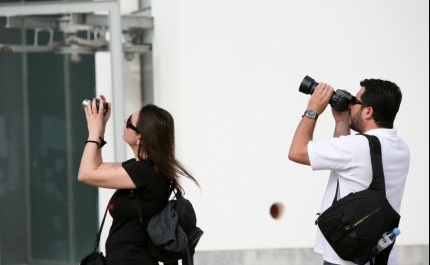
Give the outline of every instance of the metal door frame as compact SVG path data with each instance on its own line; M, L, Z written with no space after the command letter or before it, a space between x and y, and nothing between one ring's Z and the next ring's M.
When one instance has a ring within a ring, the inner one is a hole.
M46 2L24 3L16 3L0 4L0 16L15 16L38 15L63 14L68 13L89 13L103 11L107 11L108 15L110 39L111 67L112 83L112 93L116 106L113 110L113 133L115 141L114 145L115 149L115 157L116 161L124 161L126 157L126 153L125 144L121 137L123 128L122 123L124 114L123 70L122 63L123 49L121 39L121 22L120 5L118 1L74 1L72 2Z

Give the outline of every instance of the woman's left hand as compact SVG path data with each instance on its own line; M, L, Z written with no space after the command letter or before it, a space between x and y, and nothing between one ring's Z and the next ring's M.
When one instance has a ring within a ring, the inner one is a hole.
M105 128L106 125L108 120L109 120L111 113L111 104L109 101L108 106L108 108L105 115L103 117L103 124ZM104 103L106 100L105 96L101 94L100 96L101 100L103 100Z
M103 117L103 109L104 103L106 99L104 95L100 95L99 110L97 110L96 104L96 100L91 100L91 104L89 105L84 109L86 114L87 124L90 138L92 137L96 137L97 138L104 135L105 127L107 122L110 117L111 109L111 103L108 104L108 108L105 115Z

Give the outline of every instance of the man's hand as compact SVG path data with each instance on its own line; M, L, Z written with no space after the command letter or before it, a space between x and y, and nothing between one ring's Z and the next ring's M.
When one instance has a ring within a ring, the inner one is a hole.
M335 124L334 137L338 137L348 135L350 134L350 129L349 125L350 119L350 115L349 110L341 112L333 108L332 107L332 112L335 122Z
M342 112L332 108L332 114L335 121L335 124L334 137L338 137L348 135L350 134L350 130L349 125L351 117L349 110L349 109L345 111Z
M322 114L326 108L333 94L334 89L329 85L324 83L319 83L315 89L309 100L307 107L307 109L312 109L316 111L318 115Z
M332 114L334 119L336 123L341 122L343 122L349 124L350 119L350 115L349 110L345 111L342 112L337 110L333 108L332 109Z

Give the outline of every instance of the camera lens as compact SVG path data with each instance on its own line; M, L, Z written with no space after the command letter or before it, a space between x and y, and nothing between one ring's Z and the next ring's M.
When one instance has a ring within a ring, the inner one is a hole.
M84 108L91 104L92 100L86 99L82 102L82 107ZM103 108L103 115L105 115L107 111L108 107L108 102L105 101L103 105L104 105ZM96 108L98 112L99 109L100 99L95 99L96 101Z
M302 81L300 87L299 86L299 91L305 94L313 94L315 88L318 84L314 79L306 75Z

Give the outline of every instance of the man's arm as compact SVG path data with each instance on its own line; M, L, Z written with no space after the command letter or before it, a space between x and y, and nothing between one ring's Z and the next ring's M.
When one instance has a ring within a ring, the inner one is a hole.
M310 140L312 140L315 127L317 120L304 116L301 121L297 129L292 142L289 153L288 158L293 161L302 164L306 165L310 165L310 161L307 147ZM311 109L315 110L319 116L323 113L327 106L333 94L333 88L328 85L323 83L319 83L309 100L307 107L308 110Z
M288 158L293 161L302 164L306 165L310 165L310 162L308 153L307 144L312 140L315 127L317 121L308 117L304 116L299 124L294 136L293 141L290 148Z
M350 135L350 131L349 122L345 122L341 121L342 122L336 122L334 133L334 137L339 138L337 137L343 136Z
M334 137L339 138L337 137L348 135L350 135L350 129L349 125L350 119L350 115L349 110L341 112L333 108L332 109L332 114L334 118L335 122L335 124Z

